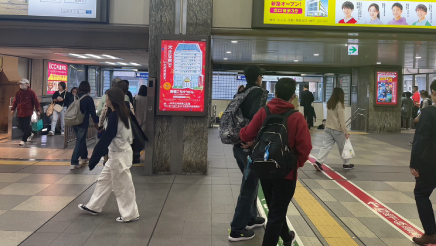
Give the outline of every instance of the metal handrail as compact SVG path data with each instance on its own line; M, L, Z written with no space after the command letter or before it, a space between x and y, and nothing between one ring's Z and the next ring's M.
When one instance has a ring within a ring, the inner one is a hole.
M217 105L213 105L212 112L211 112L212 114L210 120L210 128L214 128L213 127L216 122L217 109Z
M349 128L352 123L355 119L359 117L363 117L365 119L364 123L365 121L365 132L367 132L367 124L366 117L368 117L364 114L360 113L360 111L367 111L367 109L364 109L358 108L353 114L346 122L346 127Z
M67 126L66 124L65 128L64 137L64 149L68 148L72 143L76 141L76 136L72 126ZM87 144L88 144L93 141L94 144L96 142L97 130L94 125L92 117L90 117L90 118L87 135L86 140Z

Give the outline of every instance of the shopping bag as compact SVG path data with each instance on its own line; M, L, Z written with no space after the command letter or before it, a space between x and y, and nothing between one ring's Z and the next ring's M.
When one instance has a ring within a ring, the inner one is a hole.
M39 119L39 118L36 112L34 111L31 117L31 122L33 123L37 123Z
M40 119L35 123L32 123L32 131L37 132L41 130L42 130L43 126L43 121L44 120Z
M355 153L353 148L349 139L346 139L346 140L342 154L342 159L351 159L355 157Z
M55 105L54 101L53 103L50 104L46 112L46 114L49 118L53 113Z

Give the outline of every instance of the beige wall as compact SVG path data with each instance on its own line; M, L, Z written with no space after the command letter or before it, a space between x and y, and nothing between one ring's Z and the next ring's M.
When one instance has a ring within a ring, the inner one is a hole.
M109 23L114 24L142 25L149 25L149 8L150 0L110 0Z
M212 21L213 28L251 28L252 16L252 0L214 0L213 3L213 23Z

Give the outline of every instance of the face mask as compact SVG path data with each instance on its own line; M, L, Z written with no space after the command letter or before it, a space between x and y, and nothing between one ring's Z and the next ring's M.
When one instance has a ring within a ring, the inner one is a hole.
M23 84L21 84L20 87L22 90L27 90L27 85Z

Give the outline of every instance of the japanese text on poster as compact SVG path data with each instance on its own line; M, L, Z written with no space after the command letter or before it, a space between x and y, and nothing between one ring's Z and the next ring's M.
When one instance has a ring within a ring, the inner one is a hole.
M161 60L160 79L159 102L159 111L176 112L204 112L205 96L205 90L206 42L200 41L188 41L166 40L162 40L161 47Z
M67 83L68 73L68 67L66 64L62 64L58 63L48 62L48 71L47 76L48 74L47 89L47 94L54 94L57 90L58 92L58 85L61 81Z
M398 73L396 72L377 72L377 90L376 94L377 98L376 103L378 105L397 105L398 77Z
M342 26L351 25L373 27L430 28L436 28L436 17L433 13L433 7L436 3L436 1L428 1L424 2L418 1L382 1L362 0L360 1L338 0L264 0L264 24L289 25L311 25Z

